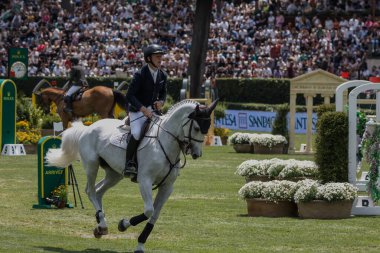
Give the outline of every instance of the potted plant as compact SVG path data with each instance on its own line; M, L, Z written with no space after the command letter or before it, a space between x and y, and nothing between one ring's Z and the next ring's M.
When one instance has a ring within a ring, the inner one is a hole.
M24 120L16 123L16 135L17 143L23 144L26 154L36 154L37 152L37 144L39 140L41 137L40 131L35 129L30 128L29 122L28 122Z
M257 154L279 154L283 153L283 149L285 144L287 144L287 141L285 137L280 135L264 134L251 134L250 136L250 140L251 146L252 144L254 148L254 152Z
M246 182L255 181L267 181L271 180L269 176L268 169L269 169L271 165L275 164L282 160L275 158L268 160L249 160L245 161L238 166L236 170L235 174L238 175L245 177L246 181Z
M297 183L297 189L294 195L294 199L297 204L299 216L302 218L331 219L347 218L351 216L351 210L354 200L357 196L358 189L350 183L332 183L320 184L318 181L306 179Z
M282 181L275 180L267 182L253 181L246 184L239 190L239 197L246 200L247 204L248 215L251 216L280 217L293 217L297 216L297 208L296 204L292 201L296 188L296 183L294 182L284 180Z
M46 202L55 206L58 208L63 208L66 206L67 200L67 193L66 186L64 185L60 185L52 190L50 194L50 197L45 199Z
M282 180L299 181L308 178L314 179L318 177L319 170L315 162L311 161L302 161L293 159L285 160L274 158L269 160L248 160L240 164L237 168L235 174L245 177L247 182L252 181L268 181L273 179Z
M227 141L230 134L231 130L230 130L227 128L223 128L215 127L214 130L214 135L216 136L220 136L221 138L222 144L225 145L227 144Z
M311 161L301 161L292 159L285 161L285 165L278 175L277 178L283 180L283 179L295 181L306 179L306 178L313 179L317 178L319 174L319 170L318 167L315 162Z
M239 153L249 153L252 151L252 147L250 143L250 134L248 133L242 133L238 132L233 134L228 138L228 144L233 145L234 150Z

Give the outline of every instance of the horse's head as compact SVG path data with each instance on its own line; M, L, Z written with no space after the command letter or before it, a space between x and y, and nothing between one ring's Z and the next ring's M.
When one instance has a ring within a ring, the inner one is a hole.
M186 153L189 154L191 153L193 159L196 159L202 155L202 147L205 135L206 135L211 124L211 116L210 118L212 112L215 108L217 104L217 99L208 107L201 107L197 104L194 111L189 114L188 119L183 126L185 141L187 145L186 149Z
M40 107L44 112L45 114L49 114L50 112L50 107L52 100L48 94L43 90L43 91L37 92L33 92L35 96L36 100L36 105Z

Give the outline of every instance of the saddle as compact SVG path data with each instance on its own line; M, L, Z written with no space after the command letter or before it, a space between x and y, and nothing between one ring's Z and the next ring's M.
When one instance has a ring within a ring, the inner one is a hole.
M72 100L73 101L77 101L81 100L82 97L84 92L88 90L89 88L88 86L84 86L76 92L71 96Z

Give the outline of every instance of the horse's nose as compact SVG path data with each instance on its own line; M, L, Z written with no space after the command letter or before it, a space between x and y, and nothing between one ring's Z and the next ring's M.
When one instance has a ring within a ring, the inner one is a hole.
M196 154L192 154L192 158L195 159L197 159L199 156Z

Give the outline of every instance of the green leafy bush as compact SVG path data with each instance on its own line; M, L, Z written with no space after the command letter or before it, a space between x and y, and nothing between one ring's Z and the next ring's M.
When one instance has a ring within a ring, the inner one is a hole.
M348 118L346 114L342 112L326 112L319 118L317 126L316 149L315 160L320 172L320 179L324 182L348 182Z

